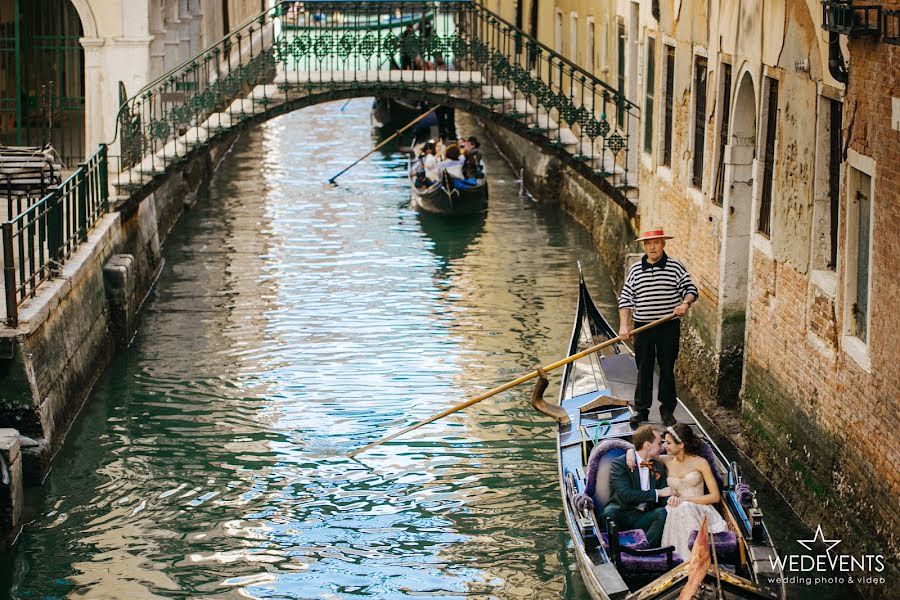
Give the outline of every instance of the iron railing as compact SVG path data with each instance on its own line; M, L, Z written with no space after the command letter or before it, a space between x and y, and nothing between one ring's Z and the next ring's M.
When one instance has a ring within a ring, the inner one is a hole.
M849 35L878 35L880 28L880 15L881 7L876 4L854 4L852 0L823 0L823 30Z
M282 1L202 52L144 87L121 105L116 136L120 145L119 183L139 189L171 165L243 123L262 120L309 102L358 96L399 95L421 100L451 104L504 123L521 133L539 138L548 145L568 149L568 159L592 164L593 173L616 174L620 185L628 184L628 141L638 122L638 108L624 97L623 90L614 88L488 10L468 0L440 0L436 2L397 0L353 3L330 0L308 0L304 2ZM447 73L429 74L427 70L439 57L455 69ZM627 116L621 128L608 121L613 112Z
M18 323L18 308L25 300L34 297L40 285L60 273L62 266L80 244L86 241L88 232L107 211L108 195L107 146L102 144L97 152L80 165L75 172L36 203L1 225L6 316L6 324L14 328Z

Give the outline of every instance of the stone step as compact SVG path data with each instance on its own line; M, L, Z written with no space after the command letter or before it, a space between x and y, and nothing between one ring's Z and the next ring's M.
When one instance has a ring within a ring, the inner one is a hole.
M530 117L536 116L537 112L533 106L528 101L523 99L506 101L505 105L508 111L513 112L519 115Z
M504 86L482 86L482 99L510 100L514 99L514 95L509 89Z

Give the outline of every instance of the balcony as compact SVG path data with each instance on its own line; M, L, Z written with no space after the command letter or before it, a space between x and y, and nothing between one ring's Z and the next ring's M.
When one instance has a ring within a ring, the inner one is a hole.
M881 7L877 5L855 5L852 0L825 0L822 2L823 8L823 30L853 36L879 35L881 28Z
M883 42L896 45L900 45L900 10L882 10L882 25L881 30Z

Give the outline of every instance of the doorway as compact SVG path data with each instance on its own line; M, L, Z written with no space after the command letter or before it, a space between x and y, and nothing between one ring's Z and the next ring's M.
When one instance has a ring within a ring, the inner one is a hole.
M73 168L85 158L85 112L84 51L79 40L84 34L79 15L70 0L48 0L40 2L29 2L25 0L0 0L0 143L21 146L42 146L49 142L67 167Z
M731 115L731 132L725 148L725 167L723 191L723 234L720 261L720 290L718 308L718 325L717 346L720 358L719 363L718 397L721 404L736 405L741 385L750 260L752 225L753 165L756 154L757 127L755 86L749 73L745 72L738 87ZM723 98L720 103L730 103L729 90L723 89Z

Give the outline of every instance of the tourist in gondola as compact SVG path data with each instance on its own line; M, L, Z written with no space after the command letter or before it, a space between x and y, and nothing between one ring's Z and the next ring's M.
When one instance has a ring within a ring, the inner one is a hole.
M672 546L684 561L691 555L689 545L691 534L699 529L702 519L706 517L708 533L720 533L728 530L728 525L715 508L721 499L718 483L704 454L704 441L686 424L680 423L665 429L663 442L666 453L657 457L666 467L668 475L667 480L673 495L669 497L666 508L667 514L661 540L661 546ZM634 450L629 450L626 459L630 469L637 467L638 459Z
M460 141L464 152L464 163L462 171L465 178L470 179L481 179L484 175L484 167L480 150L480 144L476 136L471 136Z
M445 172L455 179L463 179L463 173L462 171L464 160L461 155L459 147L455 144L447 147L444 154L445 158L440 162L439 169L440 176Z
M666 505L671 492L667 482L667 473L665 465L654 461L659 458L662 447L662 439L659 431L653 425L644 425L637 429L632 437L639 464L639 476L636 480L629 471L629 467L625 456L620 456L612 461L610 469L610 482L613 495L610 501L603 510L604 519L614 521L621 530L626 530L638 528L644 530L650 547L659 547L663 534L667 516ZM631 459L635 461L633 453Z
M679 349L681 319L698 297L698 291L682 262L669 257L664 251L666 240L673 239L661 228L647 230L636 241L642 242L645 254L628 272L618 303L620 318L619 336L626 341L631 337L629 323L633 316L635 328L675 313L676 318L636 335L634 346L638 375L634 398L634 413L629 421L635 426L648 420L652 402L654 369L658 362L660 372L658 394L663 425L675 425L674 412L677 401L674 369Z

